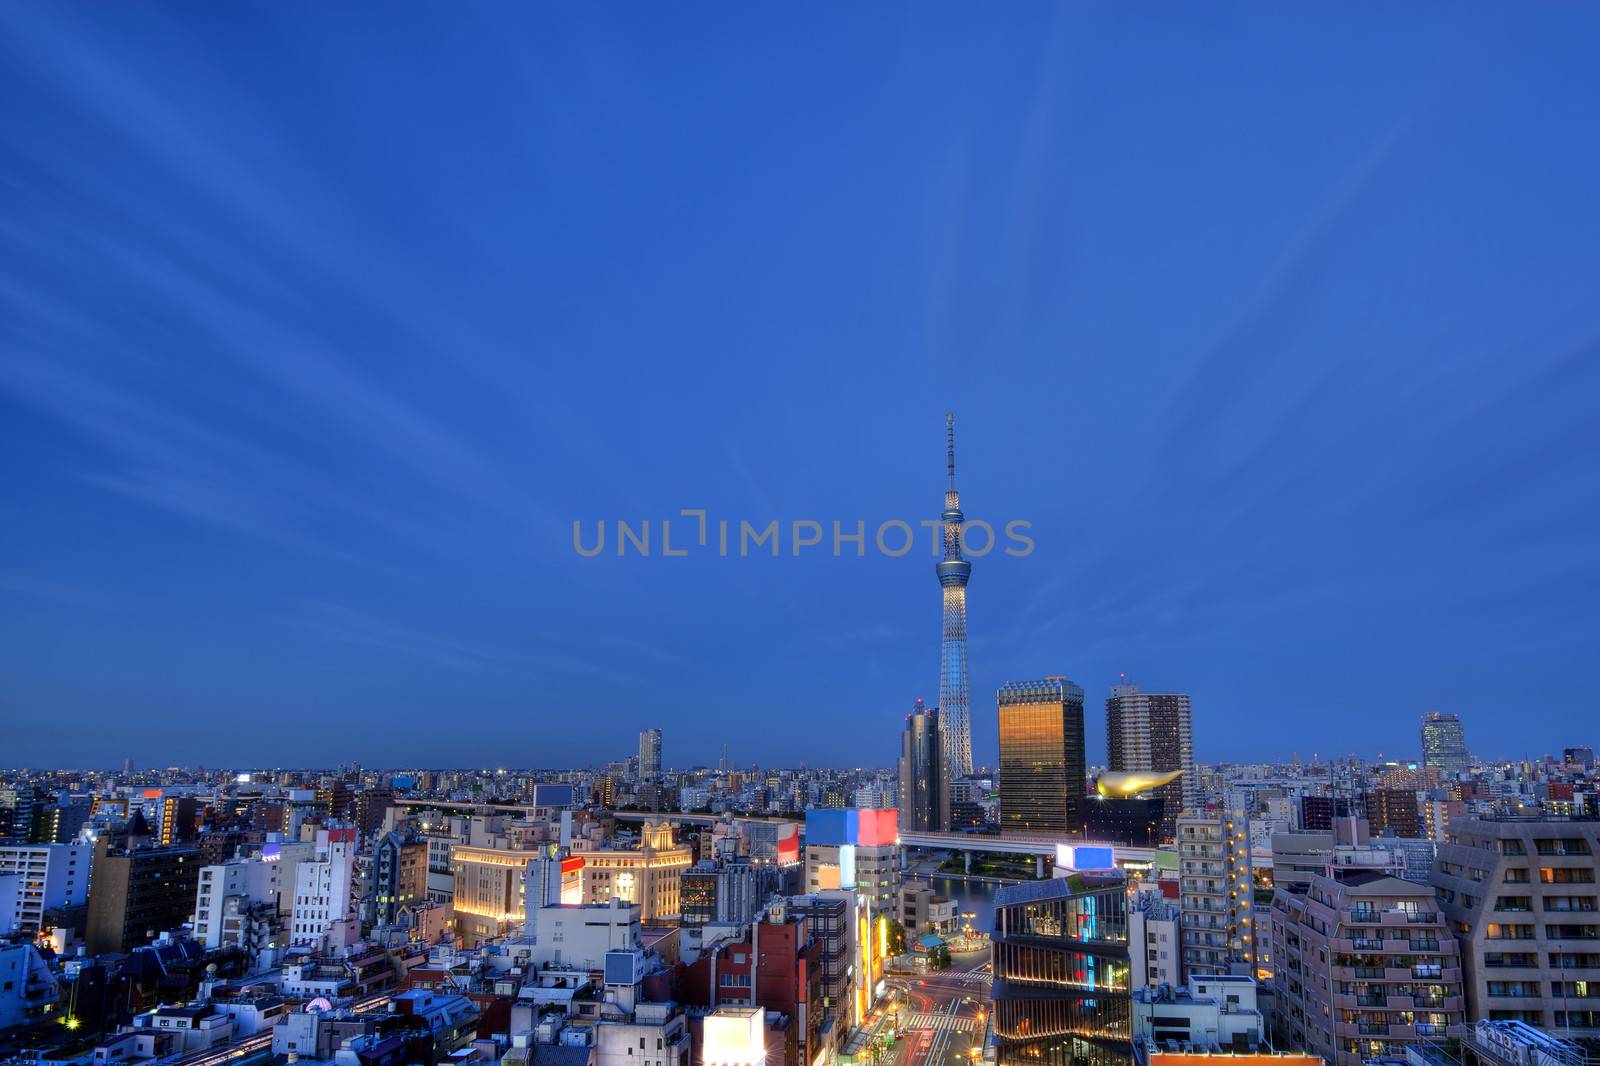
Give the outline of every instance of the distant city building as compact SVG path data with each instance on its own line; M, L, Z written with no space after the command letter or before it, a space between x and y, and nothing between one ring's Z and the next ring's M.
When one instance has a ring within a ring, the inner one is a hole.
M43 800L36 789L27 785L14 785L0 788L0 844L27 844L33 842L33 826L36 806L42 805Z
M919 698L911 714L907 715L902 740L899 773L900 827L910 831L943 831L950 829L950 793L948 777L944 768L944 745L938 710L927 708Z
M1114 686L1106 704L1108 767L1113 772L1182 772L1176 780L1152 789L1149 794L1164 800L1162 833L1165 840L1173 840L1178 813L1198 805L1199 789L1194 761L1190 696L1182 693L1145 693L1133 684L1125 683Z
M997 1066L1124 1066L1132 1059L1127 894L1121 875L1075 875L1000 888L995 896L992 934L993 1028Z
M1421 742L1424 766L1440 770L1446 777L1452 778L1469 770L1469 759L1462 725L1456 715L1431 711L1421 717Z
M1180 864L1180 904L1182 911L1184 971L1187 976L1254 972L1257 958L1256 931L1252 910L1253 886L1249 819L1243 812L1213 808L1183 812L1177 823L1177 840Z
M1300 829L1307 832L1326 832L1332 830L1336 820L1349 818L1356 812L1349 798L1319 795L1302 795L1300 799Z
M1379 788L1367 796L1367 816L1371 831L1375 834L1413 838L1424 836L1417 791L1406 789Z
M428 845L424 839L392 831L382 837L374 850L371 872L372 888L372 910L371 923L375 925L394 925L400 921L403 910L427 899Z
M970 724L966 590L972 565L962 557L963 515L955 482L954 413L947 416L947 463L949 482L942 515L942 559L935 567L942 592L943 612L939 705L945 750L944 766L949 778L970 776L973 768Z
M1000 812L1002 832L1073 834L1080 831L1087 787L1084 739L1084 691L1066 678L1057 676L1037 681L1007 683L998 691Z
M648 728L639 733L639 775L641 780L653 782L659 780L662 772L662 730L658 728Z
M1523 1022L1576 1037L1600 1038L1600 908L1596 895L1600 871L1600 821L1522 817L1501 819L1467 818L1454 821L1437 853L1432 883L1445 917L1459 931L1465 960L1467 1009L1471 1018Z

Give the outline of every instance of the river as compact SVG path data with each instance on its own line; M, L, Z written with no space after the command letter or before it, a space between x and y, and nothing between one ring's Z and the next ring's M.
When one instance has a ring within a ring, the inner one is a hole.
M1004 886L993 882L983 881L968 881L961 879L935 875L923 878L928 881L934 892L957 901L958 915L974 914L971 923L974 930L989 933L992 929L994 901L997 890Z

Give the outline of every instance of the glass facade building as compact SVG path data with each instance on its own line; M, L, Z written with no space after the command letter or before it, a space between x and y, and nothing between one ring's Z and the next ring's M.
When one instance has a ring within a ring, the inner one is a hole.
M1437 712L1432 712L1423 716L1421 723L1421 743L1424 767L1437 768L1449 778L1470 768L1462 724L1456 715Z
M1061 676L1036 681L1007 683L998 692L1000 817L1003 832L1081 833L1087 786L1084 741L1084 690Z
M996 895L992 948L994 980L992 991L997 1066L1026 1063L1036 1066L1094 1066L1132 1062L1127 897L1121 874L1077 875L1002 888Z

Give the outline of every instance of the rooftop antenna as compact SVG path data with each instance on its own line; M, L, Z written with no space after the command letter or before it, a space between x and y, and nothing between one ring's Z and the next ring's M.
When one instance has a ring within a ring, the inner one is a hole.
M955 490L954 477L955 465L954 426L955 416L953 412L947 412L947 464L951 490Z

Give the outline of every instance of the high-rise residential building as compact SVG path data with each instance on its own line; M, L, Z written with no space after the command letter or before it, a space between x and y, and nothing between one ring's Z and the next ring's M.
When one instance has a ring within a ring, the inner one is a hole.
M1421 742L1424 766L1440 770L1448 779L1469 769L1469 761L1462 724L1456 715L1438 712L1430 712L1421 718Z
M1036 681L1006 683L998 692L1000 813L1002 832L1025 833L1077 833L1082 825L1081 809L1086 800L1087 783L1084 741L1084 691L1065 677L1055 676Z
M659 780L662 770L662 730L658 728L648 728L639 733L639 776L642 781L653 782Z
M994 899L994 924L991 936L993 1021L996 1066L1125 1066L1132 1061L1130 1014L1130 971L1127 890L1120 874L1079 874L1000 888Z
M75 909L85 904L90 882L92 850L88 845L38 844L34 845L0 845L0 937L17 932L38 934L44 925L46 911Z
M1124 683L1114 686L1106 704L1108 767L1112 772L1182 772L1177 779L1150 790L1149 795L1163 799L1162 838L1172 840L1179 812L1198 805L1199 791L1194 762L1190 696L1183 693L1142 693L1135 684Z
M195 846L134 848L114 848L110 837L99 838L92 861L85 943L90 954L124 953L147 944L160 934L177 930L192 914L200 865L200 852Z
M911 714L906 716L899 767L899 793L900 827L912 831L944 831L950 828L950 793L948 777L944 771L942 730L937 710L928 708L918 699Z
M947 415L947 466L949 480L942 517L942 560L935 566L942 592L943 610L939 704L945 752L945 771L953 779L970 775L973 767L969 707L966 589L972 565L962 557L962 534L964 518L955 484L954 413Z
M1463 818L1452 821L1435 860L1432 883L1445 917L1460 932L1468 1013L1472 1019L1519 1021L1576 1037L1600 1038L1600 856L1600 821L1533 817Z
M1333 1066L1357 1066L1366 1061L1402 1058L1409 1045L1440 1042L1460 1033L1464 1020L1458 947L1429 887L1369 869L1351 868L1315 874L1306 881L1278 885L1274 892L1271 957L1279 1002L1277 1012L1281 1039L1314 1053Z
M1253 893L1250 830L1246 814L1216 807L1186 811L1178 818L1177 839L1179 855L1184 967L1186 975L1229 974L1241 968L1253 975L1257 959L1257 933L1252 907Z

